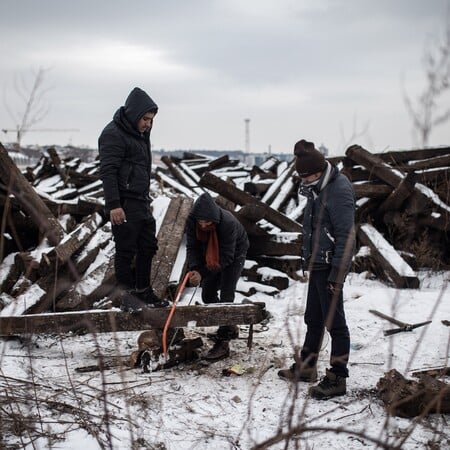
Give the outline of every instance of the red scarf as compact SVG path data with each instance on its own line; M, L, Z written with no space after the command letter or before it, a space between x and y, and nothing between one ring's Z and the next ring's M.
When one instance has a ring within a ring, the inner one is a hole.
M216 224L212 223L212 224L202 229L197 223L196 230L196 235L197 239L203 242L207 242L206 253L205 257L206 261L206 267L210 270L216 270L220 269L219 254L219 247L217 233L216 228Z

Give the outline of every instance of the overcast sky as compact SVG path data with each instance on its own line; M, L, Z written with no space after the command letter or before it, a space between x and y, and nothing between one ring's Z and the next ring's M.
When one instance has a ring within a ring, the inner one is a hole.
M0 84L1 90L0 129L17 127L17 120L10 115L23 113L24 105L15 84L22 79L31 86L34 74L41 67L45 69L44 85L49 88L40 105L49 105L49 112L34 128L75 129L79 132L30 132L22 139L23 144L97 145L97 137L134 86L138 86L147 91L160 108L152 132L152 147L159 149L246 149L245 119L250 118L250 150L259 152L291 152L296 141L303 138L328 146L332 154L341 155L349 143L358 143L373 151L414 147L418 142L403 99L405 90L412 99L416 99L425 85L422 60L427 39L443 36L449 0L146 0L122 1L0 0ZM450 124L434 128L429 144L450 145ZM14 141L14 133L0 133L0 142Z

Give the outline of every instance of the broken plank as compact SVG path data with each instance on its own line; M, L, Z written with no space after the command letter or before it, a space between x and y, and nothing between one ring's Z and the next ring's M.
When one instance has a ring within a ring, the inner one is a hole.
M280 228L281 230L285 231L302 232L302 226L298 223L272 208L265 203L260 201L251 195L239 189L234 185L223 180L208 172L207 172L200 178L200 184L220 194L235 203L240 205L255 204L260 206L264 211L264 219Z
M362 243L370 248L372 255L390 277L397 288L419 288L420 284L419 280L416 274L406 262L392 246L372 225L365 223L360 226L358 232L358 236Z
M114 310L101 310L85 312L38 314L32 315L8 316L0 317L0 336L9 336L25 334L52 334L73 331L102 332L136 331L147 330L153 328L163 329L167 321L171 308L151 308L133 314ZM223 325L252 324L261 323L267 316L264 303L228 304L221 303L204 306L177 306L169 326L174 328L187 327L205 327Z
M151 276L151 285L155 293L160 297L165 297L170 278L173 266L175 262L182 239L184 230L185 222L193 203L193 199L180 196L172 199L168 207L158 234L158 251L152 261Z
M103 219L98 213L94 213L61 241L57 246L47 253L43 253L40 265L40 272L43 277L53 270L59 265L65 264L75 252L81 248L88 238L90 238L100 225Z

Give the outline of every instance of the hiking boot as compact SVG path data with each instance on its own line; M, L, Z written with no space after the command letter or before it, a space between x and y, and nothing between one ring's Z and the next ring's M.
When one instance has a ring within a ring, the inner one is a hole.
M204 357L205 360L212 361L217 361L228 357L230 353L229 345L229 341L217 341Z
M149 287L142 291L134 291L134 295L144 302L145 306L148 308L158 308L165 307L169 306L169 302L161 299L156 295L151 287Z
M123 296L121 306L121 310L125 312L139 312L146 308L159 308L166 307L170 304L167 301L159 299L150 287L142 291L132 290L127 291Z
M238 326L234 325L230 326L220 326L217 331L216 333L208 333L207 336L210 339L214 341L226 340L228 341L233 339L237 339L239 336L239 330Z
M327 369L326 374L317 385L310 388L309 392L312 397L316 399L325 400L333 397L345 395L346 393L346 378L337 375Z
M316 366L311 367L306 365L301 365L294 363L291 367L286 369L282 369L278 371L278 376L283 379L289 381L297 382L301 381L306 382L315 382L317 379L317 370Z
M124 312L138 312L144 310L142 309L146 307L146 304L134 294L134 291L126 291L122 298L120 309Z

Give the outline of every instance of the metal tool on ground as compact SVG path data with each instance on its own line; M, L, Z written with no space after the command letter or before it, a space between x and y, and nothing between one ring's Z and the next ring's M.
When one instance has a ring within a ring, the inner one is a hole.
M373 314L390 322L398 326L400 328L396 328L383 331L384 336L388 336L402 332L407 332L420 327L427 325L432 322L432 320L413 324L406 323L389 316L376 310L368 310Z
M163 354L166 359L168 355L167 344L167 332L176 309L176 305L183 292L187 282L192 272L187 272L181 284L178 289L177 293L174 300L169 314L163 330L162 342Z

